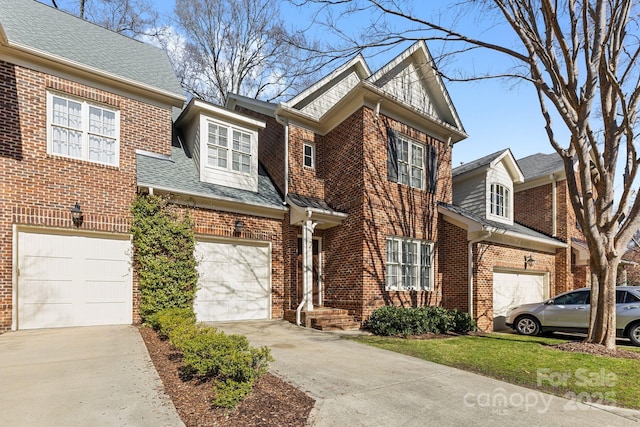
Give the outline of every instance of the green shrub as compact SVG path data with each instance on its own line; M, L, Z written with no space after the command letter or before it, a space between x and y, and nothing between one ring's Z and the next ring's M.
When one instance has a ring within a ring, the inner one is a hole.
M464 334L476 330L477 326L475 320L471 317L469 313L456 310L454 310L453 323L452 330L457 333Z
M466 333L474 328L475 324L467 313L461 313L455 310L450 310L440 307L427 307L410 308L390 306L384 306L374 311L370 317L365 323L365 327L369 329L376 335L391 336L405 336L429 333L443 333L453 331L460 333Z
M243 382L239 382L230 379L215 382L215 396L212 403L216 406L224 408L234 408L245 396L251 392L253 383Z
M188 214L169 204L166 198L158 196L142 195L137 197L132 206L133 222L131 229L133 245L133 263L138 275L141 298L140 303L140 315L147 322L149 317L163 309L172 307L183 308L192 307L198 282L197 264L194 253L195 239L193 223Z
M190 328L195 328L196 318L192 308L167 308L148 317L148 322L158 333L162 338L169 338L173 345L177 347L176 343L171 339L173 334L177 330L179 334Z

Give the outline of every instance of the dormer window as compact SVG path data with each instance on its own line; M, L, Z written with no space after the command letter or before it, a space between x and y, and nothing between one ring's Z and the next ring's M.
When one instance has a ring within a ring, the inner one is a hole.
M224 169L228 169L231 164L231 170L245 174L251 174L251 134L249 133L216 123L209 122L208 125L207 153L208 165ZM229 140L233 141L229 148Z
M500 184L495 183L491 184L490 203L490 214L509 219L510 217L510 192L508 188Z

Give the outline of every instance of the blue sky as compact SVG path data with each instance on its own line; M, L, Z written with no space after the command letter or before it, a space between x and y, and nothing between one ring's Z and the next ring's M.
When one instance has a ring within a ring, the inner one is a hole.
M510 148L517 159L538 152L549 153L553 151L548 141L535 92L529 83L514 84L514 81L487 80L476 82L444 82L447 88L469 138L455 145L453 151L453 166L468 162L501 149ZM476 70L503 70L511 66L506 58L484 53L469 57L458 57L449 67L471 71ZM415 0L414 5L416 14L431 19L451 20L449 4L448 0ZM309 9L295 8L283 1L281 4L284 21L292 26L309 24ZM372 70L377 69L410 44L409 43L384 54L369 56L370 52L365 52L365 57ZM341 24L346 25L355 33L366 28L371 16L361 15L357 18L343 18ZM508 44L510 33L500 26L493 26L490 32L476 35L491 38ZM481 27L473 13L458 22L465 31L474 31ZM174 0L151 0L161 14L171 14L175 4ZM560 140L568 138L568 131L562 126L556 126L556 133ZM434 42L427 42L434 57L443 48ZM63 7L73 0L58 0L58 4ZM405 24L396 21L397 28L402 29ZM327 38L328 34L318 32L319 37Z

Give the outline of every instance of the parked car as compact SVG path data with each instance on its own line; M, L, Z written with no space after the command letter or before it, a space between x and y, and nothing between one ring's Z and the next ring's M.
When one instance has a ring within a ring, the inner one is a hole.
M508 311L506 325L522 335L537 335L543 332L574 332L587 333L590 309L590 288L583 288L564 293L543 302L520 305L512 308ZM617 337L628 337L634 345L640 346L640 287L622 286L616 288L616 323Z

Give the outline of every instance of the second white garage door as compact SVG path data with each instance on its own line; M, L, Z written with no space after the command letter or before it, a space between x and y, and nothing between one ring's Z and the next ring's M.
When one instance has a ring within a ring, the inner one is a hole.
M271 269L269 245L259 244L254 245L233 243L222 241L201 241L196 244L196 256L199 262L199 287L194 304L194 310L199 321L219 321L261 319L268 319L270 311Z
M502 272L494 272L493 277L493 301L494 329L503 329L506 315L509 308L513 307L518 305L543 301L546 297L545 274L533 274Z
M132 279L129 255L132 246L127 236L76 235L57 234L52 231L20 231L18 235L17 259L18 287L17 299L18 329L25 329L118 324L132 324Z

